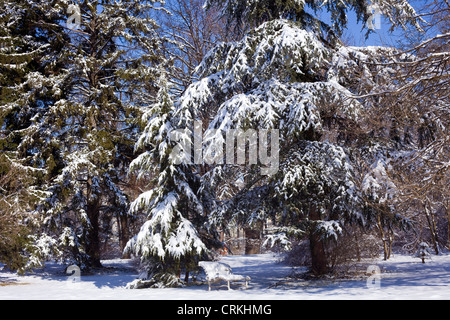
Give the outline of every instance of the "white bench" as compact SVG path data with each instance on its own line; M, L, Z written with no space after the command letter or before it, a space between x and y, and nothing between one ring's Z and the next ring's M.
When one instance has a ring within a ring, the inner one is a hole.
M218 283L222 281L228 282L227 283L228 290L231 290L230 283L233 282L241 282L239 281L245 282L245 288L248 289L248 284L251 278L247 276L237 275L232 274L232 270L230 266L224 263L204 261L200 261L199 266L205 271L206 275L206 280L208 281L209 291L211 291L211 284Z

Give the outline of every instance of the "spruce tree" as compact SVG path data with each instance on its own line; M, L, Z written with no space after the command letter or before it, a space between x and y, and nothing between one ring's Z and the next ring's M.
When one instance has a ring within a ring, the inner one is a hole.
M10 2L3 1L1 10L5 13L1 18L2 29L0 63L1 73L1 106L0 119L2 136L0 142L1 149L10 161L27 168L29 174L40 179L40 183L49 173L45 165L48 159L53 158L56 162L57 153L50 137L50 124L43 121L51 106L62 93L61 87L65 76L62 70L64 51L63 43L64 35L55 25L62 17L54 11L49 11L45 4L24 1Z
M43 187L45 183L58 169L61 164L59 156L59 147L52 135L52 123L46 120L54 102L61 96L65 75L62 69L64 62L64 42L67 38L58 25L62 17L55 2L25 1L0 1L1 16L0 21L0 148L0 174L4 183L1 188L2 214L5 219L4 227L8 226L8 222L14 221L12 232L5 230L21 241L15 241L14 256L18 257L13 264L13 269L23 270L28 267L39 266L41 261L30 259L30 255L37 254L36 246L32 243L32 229L37 225L36 216L32 214L34 205L45 198Z
M2 133L0 144L5 157L10 163L23 168L34 180L28 189L34 199L35 211L32 219L34 230L31 260L37 263L52 256L86 268L100 266L100 247L103 237L111 234L109 222L113 217L126 222L128 218L129 200L124 191L129 163L133 160L134 143L137 139L141 109L150 103L157 93L156 74L161 64L168 66L161 53L161 41L156 31L158 26L150 16L155 10L161 10L161 6L153 1L82 1L71 3L61 0L48 1L30 1L2 2L2 47L0 54L2 91L0 116ZM71 21L77 12L81 14Z
M148 121L147 125L136 145L137 150L142 152L138 158L131 164L130 170L141 176L154 176L149 186L149 190L143 193L131 204L131 213L143 213L148 217L140 231L127 245L127 250L140 257L142 272L139 279L129 285L132 288L168 286L179 286L188 281L189 273L195 269L200 258L207 253L207 247L204 242L204 215L205 207L199 196L200 180L193 170L194 168L186 163L191 159L180 158L176 150L176 141L187 141L186 147L191 143L189 136L192 132L187 126L185 130L175 130L179 122L185 123L185 115L176 115L174 104L171 97L166 73L162 70L159 85L160 89L155 103L144 116ZM183 270L185 274L184 282L180 277Z
M65 44L68 49L65 70L67 83L64 96L52 105L53 135L58 143L63 166L47 184L47 197L38 209L41 214L45 231L44 235L57 239L62 256L85 268L100 267L102 233L110 230L102 230L102 225L113 217L124 220L128 218L129 200L123 190L128 166L133 156L133 147L139 124L134 120L140 116L140 108L149 103L155 92L155 71L163 61L160 54L161 44L156 32L158 27L150 15L156 8L153 1L80 1L75 7L81 14L78 30L65 29L70 38Z
M19 167L13 164L0 152L0 263L4 264L6 269L22 272L31 266L28 262L26 252L27 248L31 243L29 238L30 232L30 228L24 223L26 219L31 217L27 214L27 210L32 202L27 193L27 189L30 183L30 180L26 173L21 171Z

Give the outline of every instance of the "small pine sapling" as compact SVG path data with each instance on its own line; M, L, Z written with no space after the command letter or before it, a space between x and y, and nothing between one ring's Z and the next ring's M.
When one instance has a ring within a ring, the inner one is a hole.
M416 256L422 260L422 263L425 263L425 259L430 259L430 254L431 254L429 245L427 243L423 242L422 241L419 245L418 252L417 250Z

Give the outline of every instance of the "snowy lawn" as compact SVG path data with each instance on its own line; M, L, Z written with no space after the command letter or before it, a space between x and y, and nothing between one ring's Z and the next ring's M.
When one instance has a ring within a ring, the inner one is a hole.
M252 277L249 289L245 290L238 286L232 291L221 288L208 292L208 284L174 289L149 289L133 290L125 289L126 284L136 278L137 274L129 260L116 260L102 261L107 268L100 273L81 276L81 281L77 283L69 282L60 265L49 264L44 271L21 277L5 271L0 271L0 299L52 299L59 300L82 299L105 299L198 300L290 300L327 299L450 299L450 254L434 256L423 265L419 259L410 256L396 255L388 261L378 260L364 263L368 266L375 265L382 270L379 285L374 281L372 286L367 287L367 276L360 276L359 280L321 281L292 280L286 277L294 272L291 267L278 263L278 258L270 253L252 256L228 256L221 259L233 268L233 273Z

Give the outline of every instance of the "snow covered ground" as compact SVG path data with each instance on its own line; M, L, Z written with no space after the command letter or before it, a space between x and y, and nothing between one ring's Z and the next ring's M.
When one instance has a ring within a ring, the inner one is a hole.
M208 285L203 285L172 289L152 289L130 290L125 288L126 284L136 278L137 273L129 260L115 260L103 261L108 268L100 274L83 275L78 283L70 282L61 265L49 264L44 271L21 277L5 271L0 271L0 299L51 299L55 300L90 299L103 300L128 299L139 300L143 299L158 300L273 300L346 299L450 299L450 254L434 256L423 265L419 259L410 256L396 255L388 261L378 260L367 262L367 266L375 264L381 271L380 281L367 282L367 276L363 275L359 280L323 281L317 282L301 280L287 281L286 277L294 271L291 267L279 263L279 258L270 253L252 256L225 256L221 261L230 264L235 274L249 275L252 279L250 288L246 290L236 287L231 291L222 288L208 292Z

